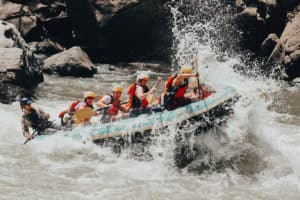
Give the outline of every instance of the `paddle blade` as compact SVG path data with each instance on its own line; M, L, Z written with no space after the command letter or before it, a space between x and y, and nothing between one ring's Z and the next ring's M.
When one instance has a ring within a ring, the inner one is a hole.
M150 106L152 106L154 104L155 100L154 95L153 94L149 94L147 97L147 100Z
M95 113L93 109L89 107L85 108L80 109L74 113L73 117L72 117L74 121L74 122L76 125L81 124L89 120L94 114Z

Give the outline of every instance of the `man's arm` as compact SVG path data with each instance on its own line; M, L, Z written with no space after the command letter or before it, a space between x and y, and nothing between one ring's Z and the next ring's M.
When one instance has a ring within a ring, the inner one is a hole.
M178 74L177 76L173 81L172 85L174 86L178 86L180 83L180 78L182 80L183 79L192 77L196 77L197 75L197 73L190 74L182 73L183 74Z
M43 116L48 120L50 117L50 115L42 110L42 109L39 108L38 111L39 112L41 116Z
M26 124L25 120L23 118L21 124L22 122L22 128L23 136L27 138L28 139L29 139L33 136L32 135L31 133L30 135L29 128Z
M155 86L154 88L153 86L148 92L144 93L143 92L142 88L138 88L136 89L136 93L135 93L137 97L141 100L146 99L149 94L153 94L156 90Z

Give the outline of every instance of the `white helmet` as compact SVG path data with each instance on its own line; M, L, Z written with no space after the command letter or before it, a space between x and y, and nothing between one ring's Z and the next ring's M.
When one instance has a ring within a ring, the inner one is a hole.
M142 73L138 75L136 80L138 81L144 79L145 79L149 80L149 76L147 74L143 73Z

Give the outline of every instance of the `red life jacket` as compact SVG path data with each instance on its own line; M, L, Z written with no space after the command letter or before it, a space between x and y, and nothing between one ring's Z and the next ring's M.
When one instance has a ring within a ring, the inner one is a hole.
M119 108L121 101L119 100L114 99L112 95L108 94L107 95L111 97L111 102L108 103L113 105L113 107L109 109L108 109L106 114L111 115L117 115L118 113Z
M135 95L136 88L136 84L134 83L132 84L131 84L128 90L129 100L127 104L126 103L126 107L127 109L134 108L143 108L147 107L148 103L147 98L146 98L142 100L141 100L137 97ZM148 87L146 86L142 86L143 88L143 92L145 93L149 91Z
M201 90L201 100L202 100L210 96L211 94L212 96L212 93L208 91L205 91Z
M181 85L176 87L172 86L172 84L174 80L177 76L177 73L176 75L170 76L167 81L165 85L164 96L167 96L168 100L167 100L168 102L175 101L178 99L180 99L184 98L184 96L188 88L188 79L184 79L184 84Z
M60 117L58 118L63 118L64 114L66 114L68 112L72 113L76 111L75 110L76 105L81 101L78 100L76 101L71 102L71 103L68 110L61 111L58 116Z

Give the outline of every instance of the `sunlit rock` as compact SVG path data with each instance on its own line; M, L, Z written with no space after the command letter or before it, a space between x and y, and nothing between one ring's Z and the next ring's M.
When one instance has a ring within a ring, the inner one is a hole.
M295 78L300 76L300 4L298 8L294 11L292 16L286 26L280 38L281 41L283 46L283 56L284 58L283 63L286 69L287 74L291 80Z
M62 76L88 77L92 77L96 72L97 71L94 64L92 62L86 53L79 47L74 47L65 51L54 55L50 57L45 60L44 61L43 71L46 73L50 73L50 74L55 72Z
M28 6L11 2L7 1L0 1L0 20L4 20L15 25L19 31L20 31L23 36L27 34L30 30L36 26L36 20L37 20L35 16L31 14L31 12Z
M8 103L12 101L25 90L21 88L30 89L35 87L39 82L43 81L43 77L41 69L31 51L21 36L21 35L13 25L3 21L0 21L0 86L2 88L0 102ZM10 91L16 91L13 93Z

